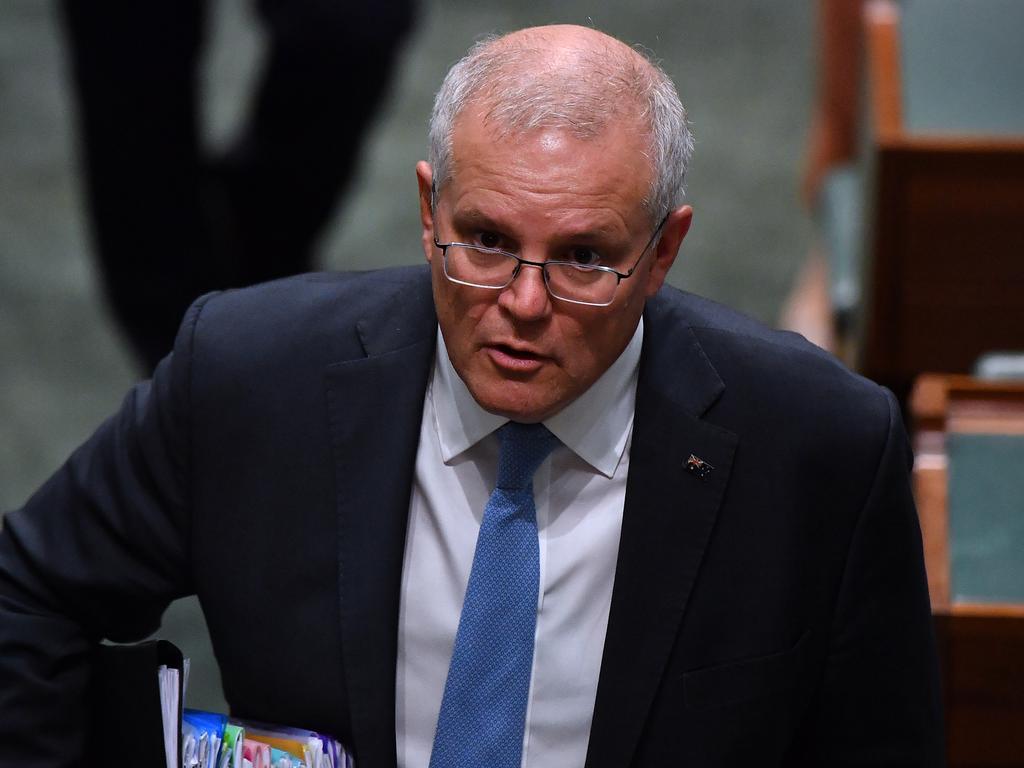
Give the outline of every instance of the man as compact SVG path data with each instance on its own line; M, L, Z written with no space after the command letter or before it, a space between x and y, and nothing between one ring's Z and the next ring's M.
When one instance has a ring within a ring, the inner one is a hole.
M797 337L773 332L718 305L662 286L693 216L681 198L690 142L681 104L665 74L618 41L579 27L543 27L484 42L453 68L438 94L431 126L431 163L417 166L424 251L430 268L300 278L205 298L188 311L173 355L26 506L9 516L0 551L0 755L23 764L62 765L79 746L86 657L94 638L136 639L155 627L168 600L194 590L204 606L231 708L237 715L324 729L354 748L359 766L940 765L936 668L919 535L906 473L909 455L893 397Z

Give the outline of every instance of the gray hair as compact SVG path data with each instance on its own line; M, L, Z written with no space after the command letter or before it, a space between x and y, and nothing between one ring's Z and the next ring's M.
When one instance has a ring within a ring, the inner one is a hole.
M675 87L663 69L645 55L624 48L557 50L521 43L503 44L504 38L491 36L476 43L464 57L450 68L435 98L429 129L429 158L436 190L440 190L453 171L453 135L455 120L470 103L480 106L482 118L501 136L543 127L567 128L582 140L596 136L614 119L634 119L649 133L653 185L643 204L655 222L682 203L685 195L685 175L693 149L693 139L687 123L686 114Z

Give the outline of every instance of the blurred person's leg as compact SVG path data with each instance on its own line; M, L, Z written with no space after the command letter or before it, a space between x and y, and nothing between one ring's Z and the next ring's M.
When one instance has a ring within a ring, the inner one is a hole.
M204 286L218 284L217 268L211 262L204 218L199 201L200 175L197 80L205 3L201 0L164 0L145 2L134 0L62 0L63 23L69 44L91 228L106 293L116 318L148 372L171 347L178 324L187 305Z
M148 373L170 348L187 304L208 290L250 284L310 269L314 246L356 164L361 141L383 97L400 47L412 25L413 10L411 0L388 0L354 8L334 0L261 0L258 7L270 38L267 62L249 119L236 143L223 159L201 158L198 84L206 9L204 0L91 1L62 0L79 110L89 212L104 285L115 316Z
M308 270L312 266L313 249L357 164L362 141L384 97L399 52L412 24L414 12L412 0L386 0L364 3L342 3L335 0L260 0L257 5L268 33L269 49L265 67L246 127L230 151L213 166L221 181L225 206L222 222L230 227L227 240L236 259L232 282L248 284Z

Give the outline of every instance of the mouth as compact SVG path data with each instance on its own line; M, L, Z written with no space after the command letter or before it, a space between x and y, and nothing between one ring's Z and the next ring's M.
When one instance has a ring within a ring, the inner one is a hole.
M526 348L515 347L507 344L493 344L485 347L486 353L494 365L504 371L511 373L531 373L541 368L549 358Z

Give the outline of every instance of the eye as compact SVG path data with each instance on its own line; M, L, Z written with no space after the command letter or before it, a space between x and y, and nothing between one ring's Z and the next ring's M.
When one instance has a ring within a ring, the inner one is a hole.
M502 238L498 233L487 231L482 231L477 234L475 238L475 243L483 247L495 249L500 248L502 244Z
M567 256L567 260L576 265L581 266L598 266L602 261L602 257L598 252L590 248L584 247L575 247L570 250Z

